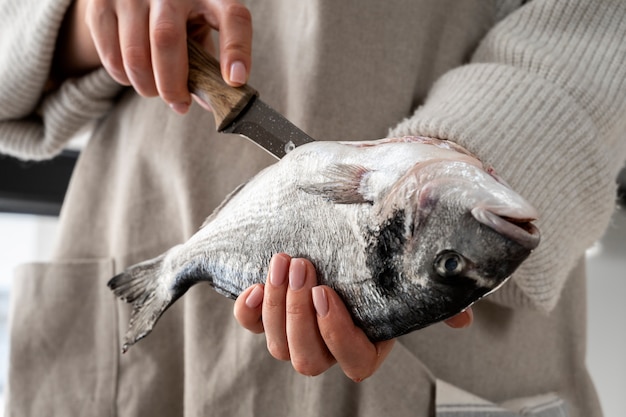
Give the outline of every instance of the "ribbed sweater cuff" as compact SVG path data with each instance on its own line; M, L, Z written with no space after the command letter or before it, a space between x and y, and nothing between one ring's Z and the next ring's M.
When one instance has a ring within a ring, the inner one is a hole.
M48 80L58 32L71 0L25 0L22 5L15 2L6 2L1 7L0 23L4 25L2 32L6 37L0 40L0 50L6 55L0 73L3 82L0 86L0 153L6 153L20 158L37 160L49 158L60 152L68 141L82 128L90 122L103 116L113 104L113 100L122 88L102 69L80 78L65 81L58 90L44 96L43 91Z
M542 232L542 241L539 247L520 267L510 283L492 295L493 299L514 307L533 306L548 311L554 307L570 270L608 223L611 213L612 202L598 201L614 194L608 189L615 186L607 160L610 150L604 149L594 140L597 129L585 110L571 97L549 82L513 67L488 63L467 65L449 72L434 85L424 105L390 132L390 137L415 134L448 139L463 145L492 167L519 193L538 209L541 217L537 223Z
M114 97L119 93L121 87L102 69L78 79L66 81L59 90L44 100L41 107L40 113L43 120L24 119L0 123L0 152L12 155L22 159L35 160L47 159L59 153L78 131L91 121L105 114L112 106Z

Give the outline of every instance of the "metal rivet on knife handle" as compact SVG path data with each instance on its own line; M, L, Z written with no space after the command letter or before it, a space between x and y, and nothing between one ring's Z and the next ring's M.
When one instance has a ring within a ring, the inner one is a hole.
M239 87L230 87L222 78L219 62L202 48L197 42L189 39L188 44L189 67L188 84L190 92L194 94L211 106L218 131L221 131L231 123L247 105L252 98L258 95L256 90L246 85Z

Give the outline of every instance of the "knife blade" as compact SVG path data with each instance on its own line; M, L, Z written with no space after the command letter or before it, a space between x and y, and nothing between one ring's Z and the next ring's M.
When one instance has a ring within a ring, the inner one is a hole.
M238 87L229 86L222 78L219 62L212 56L203 50L201 46L192 40L188 40L189 71L188 80L189 91L213 109L217 132L238 134L251 140L277 158L281 158L296 147L314 140L279 113L261 100L257 91L249 85Z

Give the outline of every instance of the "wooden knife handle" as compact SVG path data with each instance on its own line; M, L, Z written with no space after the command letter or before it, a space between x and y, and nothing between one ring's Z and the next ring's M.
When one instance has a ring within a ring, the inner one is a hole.
M228 86L222 77L219 62L202 48L197 42L189 39L188 44L189 69L188 78L188 86L190 91L208 104L212 108L218 132L224 130L245 107L253 97L257 96L258 92L253 88L246 85L239 87Z

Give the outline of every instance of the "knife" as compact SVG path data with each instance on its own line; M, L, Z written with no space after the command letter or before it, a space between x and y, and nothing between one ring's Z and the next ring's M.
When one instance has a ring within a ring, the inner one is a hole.
M259 93L253 88L247 85L236 87L229 86L222 78L219 62L202 48L198 43L192 40L188 40L189 71L188 78L189 91L211 107L215 120L217 132L239 134L251 140L277 158L281 158L296 147L314 140L279 113L263 102L259 97Z

